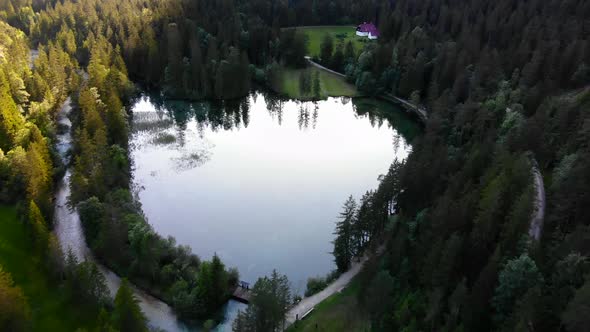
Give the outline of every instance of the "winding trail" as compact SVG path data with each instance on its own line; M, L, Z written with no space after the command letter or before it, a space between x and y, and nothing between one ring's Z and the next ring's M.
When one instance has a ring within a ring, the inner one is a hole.
M428 114L425 108L421 107L417 106L419 105L414 104L407 100L393 95L389 93L385 93L379 96L383 99L393 101L391 102L396 102L401 104L412 111L419 117L421 121L425 123L428 119Z
M121 279L112 271L96 261L85 241L81 223L77 210L68 208L68 198L70 194L69 180L71 176L71 170L68 168L64 176L58 183L55 200L55 213L54 217L55 225L54 232L65 254L70 250L80 262L85 260L94 262L105 277L110 294L114 297L121 283ZM143 312L148 319L150 327L171 331L188 331L189 329L177 320L176 316L168 305L132 285L133 291ZM58 135L57 148L60 156L65 165L69 165L69 155L72 144L71 127L71 122L68 117L72 109L69 97L62 106L59 112L57 121L63 132Z
M367 260L371 257L370 252L366 252L360 260L352 263L350 269L343 274L322 291L311 296L304 298L289 310L286 315L284 328L286 329L298 320L302 319L302 317L320 303L332 295L340 291L348 285L351 281L362 269ZM382 254L386 246L382 246L377 249L376 255Z
M345 78L347 77L343 74L325 67L318 63L313 61L310 56L305 56L305 59L312 65L318 68L336 75L343 78Z
M389 93L384 93L377 96L388 101L401 104L415 113L419 117L421 121L426 122L428 118L428 114L425 108L421 107L418 105L414 104L407 100L393 95ZM343 78L347 77L343 74L338 72L330 69L312 60L311 56L305 56L305 58L311 65L328 72Z
M533 174L534 182L535 195L533 211L529 227L528 233L531 238L538 242L541 236L544 222L546 205L546 198L543 179L541 172L540 172L538 164L534 157L531 157L531 162L532 166L531 170Z

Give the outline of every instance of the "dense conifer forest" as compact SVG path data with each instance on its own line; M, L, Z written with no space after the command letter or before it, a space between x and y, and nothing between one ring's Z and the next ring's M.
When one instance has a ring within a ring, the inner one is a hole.
M31 256L47 284L63 290L62 310L85 311L78 326L46 326L37 302L41 294L14 271L0 265L0 330L17 331L80 328L95 331L146 331L146 321L125 280L113 301L110 297L103 277L94 263L77 261L71 253L63 253L53 233L54 188L68 166L72 168L70 205L79 210L88 244L101 263L166 302L185 320L210 319L229 297L239 278L237 271L226 267L219 257L204 262L188 248L157 234L148 224L132 191L128 141L130 101L140 89L158 89L168 99L230 99L245 96L254 88L272 87L281 69L306 67L307 39L297 26L328 25L354 25L366 21L376 22L381 34L377 42L366 44L360 49L326 36L314 60L341 73L365 95L398 95L426 108L428 115L423 134L414 140L412 152L405 162L394 162L375 190L367 192L359 201L348 199L335 229L334 254L338 271L345 272L356 258L368 250L375 253L359 276L358 307L375 331L587 331L590 318L590 261L590 59L590 2L583 0L386 0L0 0L0 203L13 211L0 210L0 223L16 216L26 231ZM266 299L275 296L282 316L289 296L285 278L277 274L258 281L260 311L253 306L233 325L236 331L279 331L281 318L264 322ZM74 145L69 166L61 161L56 146L58 113L68 96L73 104ZM539 205L537 173L543 178L547 204L542 225L531 223ZM279 287L284 290L281 296L267 290Z

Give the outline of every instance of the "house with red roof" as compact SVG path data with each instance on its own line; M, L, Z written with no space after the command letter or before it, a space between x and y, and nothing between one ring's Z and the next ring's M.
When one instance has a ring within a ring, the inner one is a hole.
M379 31L375 25L372 22L370 23L365 22L357 26L356 33L357 36L367 37L370 39L375 40L373 39L378 39L379 35Z

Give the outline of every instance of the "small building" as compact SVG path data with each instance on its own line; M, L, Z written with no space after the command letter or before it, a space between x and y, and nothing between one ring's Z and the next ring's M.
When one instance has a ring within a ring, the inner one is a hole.
M356 36L367 37L372 40L378 39L379 35L379 31L375 25L372 22L370 23L365 22L357 26L356 32Z

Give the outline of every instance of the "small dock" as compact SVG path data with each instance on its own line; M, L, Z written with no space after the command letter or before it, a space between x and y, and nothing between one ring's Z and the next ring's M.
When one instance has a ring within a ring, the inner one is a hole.
M250 302L251 295L251 291L249 283L240 280L239 284L234 291L232 295L232 298L240 302L247 304Z

